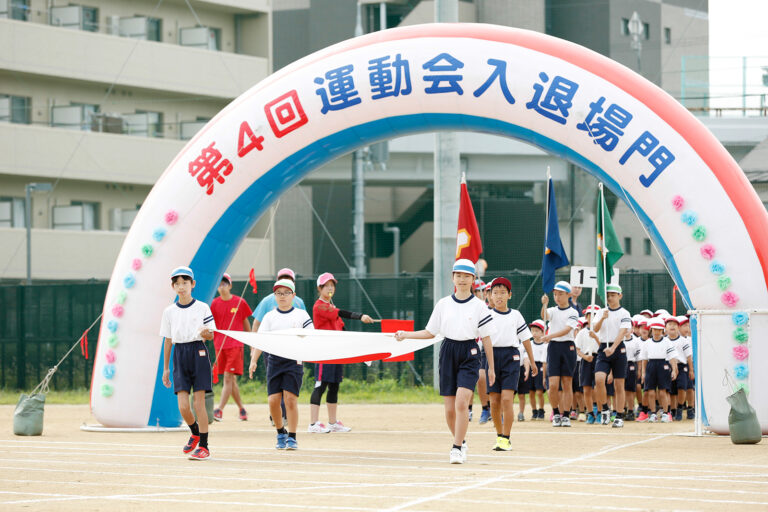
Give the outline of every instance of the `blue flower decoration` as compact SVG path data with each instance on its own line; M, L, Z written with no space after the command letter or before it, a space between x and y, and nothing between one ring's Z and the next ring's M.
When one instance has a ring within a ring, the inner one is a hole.
M732 314L732 320L735 325L740 326L745 325L748 321L749 317L747 313L745 312L737 312Z
M735 366L734 371L735 378L739 380L743 380L747 378L749 374L749 369L747 365L742 363Z
M110 320L107 325L108 330L112 333L115 333L118 328L118 322L115 320Z
M681 218L682 222L689 226L693 226L696 223L697 219L697 215L695 212L688 210L681 215Z
M152 236L154 240L158 242L162 241L165 235L166 235L166 231L164 228L160 227L160 228L155 229Z
M131 273L130 273L125 276L124 281L124 286L127 288L131 288L135 285L136 279L135 281L135 276Z
M107 379L113 379L115 372L115 365L113 364L106 364L103 368L103 376Z
M725 271L725 266L721 263L717 261L715 261L710 264L710 271L714 274L718 275L722 275Z

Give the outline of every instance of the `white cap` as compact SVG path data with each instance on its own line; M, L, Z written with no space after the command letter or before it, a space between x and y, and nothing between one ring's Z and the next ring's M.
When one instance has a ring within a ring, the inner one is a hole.
M467 259L460 259L455 261L452 271L455 272L470 274L474 276L476 271L475 265L471 260Z

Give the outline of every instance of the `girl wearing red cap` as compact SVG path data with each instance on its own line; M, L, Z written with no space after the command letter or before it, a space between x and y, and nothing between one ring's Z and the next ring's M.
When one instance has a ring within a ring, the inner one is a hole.
M314 433L343 432L351 431L349 427L344 426L342 422L337 420L337 406L339 385L343 378L343 365L317 363L315 369L316 383L310 400L311 406L311 421L307 432ZM331 273L324 273L319 276L317 282L319 297L313 307L313 319L315 328L322 330L344 330L344 322L341 318L360 320L365 323L373 323L373 319L369 315L338 309L331 300L335 292L337 281ZM328 392L326 400L329 419L328 427L318 421L321 399L327 388Z

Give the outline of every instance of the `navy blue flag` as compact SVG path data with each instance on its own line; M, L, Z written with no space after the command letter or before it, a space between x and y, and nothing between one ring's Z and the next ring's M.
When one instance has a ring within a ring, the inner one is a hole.
M556 269L569 265L569 261L564 248L560 237L555 197L552 179L548 179L547 208L547 214L545 246L542 262L542 281L544 292L548 293L553 290L555 282L555 273Z

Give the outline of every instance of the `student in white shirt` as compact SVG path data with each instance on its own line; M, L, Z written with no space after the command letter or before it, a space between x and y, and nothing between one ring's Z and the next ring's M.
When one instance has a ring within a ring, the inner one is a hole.
M677 378L677 365L673 364L675 348L664 334L664 319L655 317L650 324L651 338L645 343L643 359L644 367L644 397L647 397L647 405L645 412L647 416L650 407L655 407L657 392L662 409L658 414L654 412L648 416L647 421L656 422L661 415L661 422L666 423L672 421L669 412L669 392L671 380ZM644 420L639 418L639 422Z
M595 359L599 348L599 338L595 332L591 329L590 324L594 315L600 311L599 306L589 306L584 310L585 316L581 328L576 336L575 343L577 354L581 357L580 382L582 387L585 399L585 403L588 409L586 420L587 424L594 424L598 419L598 410L593 393L595 383L594 378Z
M480 356L476 339L481 336L489 366L487 373L489 385L493 385L495 378L494 364L491 337L496 332L492 316L485 303L473 295L471 289L475 272L475 264L469 260L461 259L455 262L453 268L453 280L456 290L452 295L441 299L436 305L425 329L414 332L398 331L394 336L400 341L406 338L429 339L439 335L444 336L440 351L439 371L440 381L440 394L444 397L445 419L453 436L453 443L449 456L450 464L461 464L467 461L467 445L465 439L468 426L468 407L474 393L474 388L479 376Z
M678 376L671 384L671 413L675 421L682 421L682 417L686 396L686 392L689 386L689 374L693 374L693 362L692 357L693 353L689 339L682 336L679 331L679 318L671 316L666 319L665 327L667 336L675 348L675 359L672 363L677 363Z
M545 420L544 403L545 403L544 394L547 390L546 362L548 345L541 340L546 331L546 326L543 320L538 319L528 324L534 340L532 346L535 360L531 363L537 367L538 373L531 380L531 393L530 400L533 411L532 420Z
M686 418L690 420L695 419L695 371L693 364L688 364L689 370L688 388L686 392L687 412ZM680 334L688 339L691 345L693 349L693 338L691 332L689 317L682 315L684 316L678 316Z

